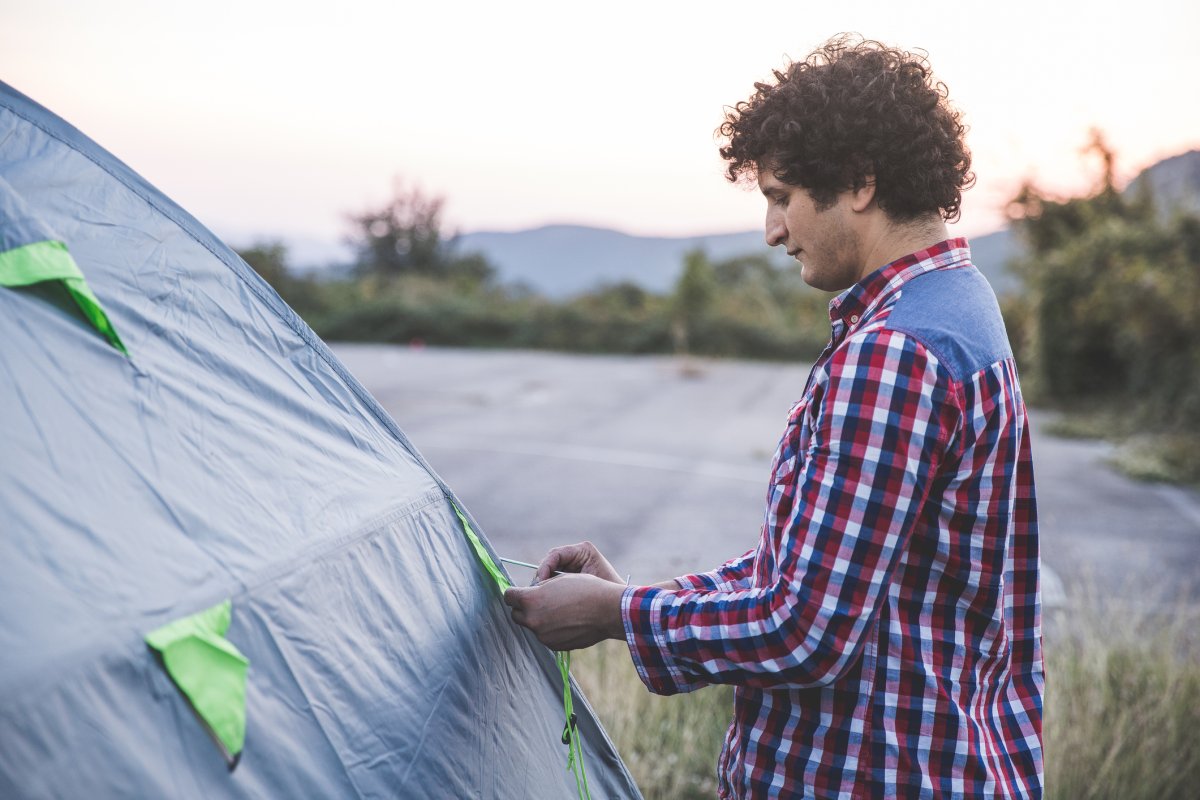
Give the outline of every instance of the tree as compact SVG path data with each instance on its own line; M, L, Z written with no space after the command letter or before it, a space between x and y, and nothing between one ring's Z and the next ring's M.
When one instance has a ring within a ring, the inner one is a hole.
M290 277L287 265L287 247L280 241L261 241L255 243L248 248L237 251L238 255L262 277L278 291L282 293L284 285Z
M1164 221L1155 213L1153 199L1147 192L1128 199L1113 187L1114 154L1095 132L1088 150L1099 156L1103 172L1097 189L1090 196L1053 200L1031 185L1024 186L1010 208L1010 217L1028 245L1028 256L1015 265L1026 284L1027 347L1024 368L1042 399L1058 402L1116 403L1125 419L1161 428L1200 426L1200 219L1183 215Z
M427 196L419 187L406 187L398 179L394 184L392 197L384 206L348 217L353 229L346 241L356 251L355 271L360 277L373 276L387 280L413 275L442 279L454 279L470 285L488 283L494 278L495 270L481 254L456 254L456 237L446 237L442 228L443 198Z
M275 289L283 299L304 317L322 310L328 305L325 288L312 276L296 276L288 265L288 254L286 245L276 240L257 242L247 248L236 251L238 255Z
M716 296L717 286L713 267L703 249L694 249L685 254L684 268L676 284L672 300L672 331L678 353L686 355L689 351L689 339L694 337L696 330L710 311Z

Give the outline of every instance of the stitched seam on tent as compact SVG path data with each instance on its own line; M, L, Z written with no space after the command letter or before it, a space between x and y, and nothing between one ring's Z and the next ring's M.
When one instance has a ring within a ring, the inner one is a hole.
M300 566L318 558L324 558L387 531L390 523L416 514L445 497L439 492L431 490L424 495L400 508L379 516L359 527L355 532L304 550L278 565L262 569L247 581L227 584L204 594L184 608L172 610L171 614L163 618L167 622L198 612L226 599L233 600L235 612L239 603L247 602L259 589L292 573ZM18 707L34 686L39 693L50 691L76 677L80 671L92 664L98 654L126 653L130 661L136 661L145 649L144 635L164 623L123 620L105 629L104 635L92 641L85 647L62 654L63 663L69 664L68 668L57 672L53 677L43 674L37 674L8 682L0 682L0 713Z
M373 518L362 524L352 532L308 546L285 560L263 568L241 583L241 593L248 593L296 572L298 567L306 566L312 562L324 559L341 551L350 549L360 543L384 534L394 522L414 516L445 498L441 492L432 489L403 506Z
M236 603L248 599L256 592L264 587L290 575L299 569L343 551L348 550L363 542L384 534L394 522L414 516L443 498L440 492L431 490L403 506L373 518L362 524L352 532L308 546L286 559L258 570L245 580L237 581L232 589L216 590L203 596L192 608L172 612L169 619L176 619L205 609L226 599L231 599Z

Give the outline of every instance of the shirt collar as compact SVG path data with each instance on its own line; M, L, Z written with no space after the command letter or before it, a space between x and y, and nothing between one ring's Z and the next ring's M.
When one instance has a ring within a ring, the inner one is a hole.
M853 327L883 300L895 293L903 283L929 271L963 266L970 263L970 253L967 241L963 238L950 238L930 247L905 256L880 268L834 298L829 305L830 321L836 325L840 323Z

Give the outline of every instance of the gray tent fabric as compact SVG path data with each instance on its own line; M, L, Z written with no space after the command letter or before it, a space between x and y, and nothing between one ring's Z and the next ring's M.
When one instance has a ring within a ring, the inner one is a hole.
M49 233L65 243L128 348L128 357L37 294L0 288L0 710L0 797L576 797L574 777L566 770L560 676L552 654L511 622L494 584L477 561L454 512L456 499L394 422L273 290L197 221L75 128L0 82L0 241L10 246ZM143 640L147 632L231 598L230 642L248 658L245 748L233 772ZM587 704L577 695L577 711L593 798L639 797L638 790Z

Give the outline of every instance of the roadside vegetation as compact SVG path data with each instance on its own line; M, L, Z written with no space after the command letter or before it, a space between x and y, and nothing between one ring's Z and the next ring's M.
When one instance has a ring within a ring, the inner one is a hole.
M615 283L563 301L548 300L525 287L500 284L492 266L479 254L460 252L454 237L443 231L440 200L398 186L387 206L351 217L348 241L355 253L354 263L333 276L298 275L288 266L286 249L280 243L264 242L239 252L324 339L495 348L524 348L593 353L670 353L758 359L805 360L818 355L828 336L827 295L808 289L793 270L780 270L766 258L755 255L713 262L701 251L689 253L676 289L670 294L655 294L630 283Z
M1009 208L1014 230L1024 240L1026 255L1014 265L1025 289L1005 302L1006 322L1018 359L1027 398L1035 404L1063 412L1053 431L1062 435L1108 438L1121 444L1113 463L1133 477L1200 484L1200 217L1158 205L1148 189L1129 197L1114 186L1114 156L1097 134L1090 148L1103 164L1100 186L1088 196L1054 200L1031 184L1024 187Z

